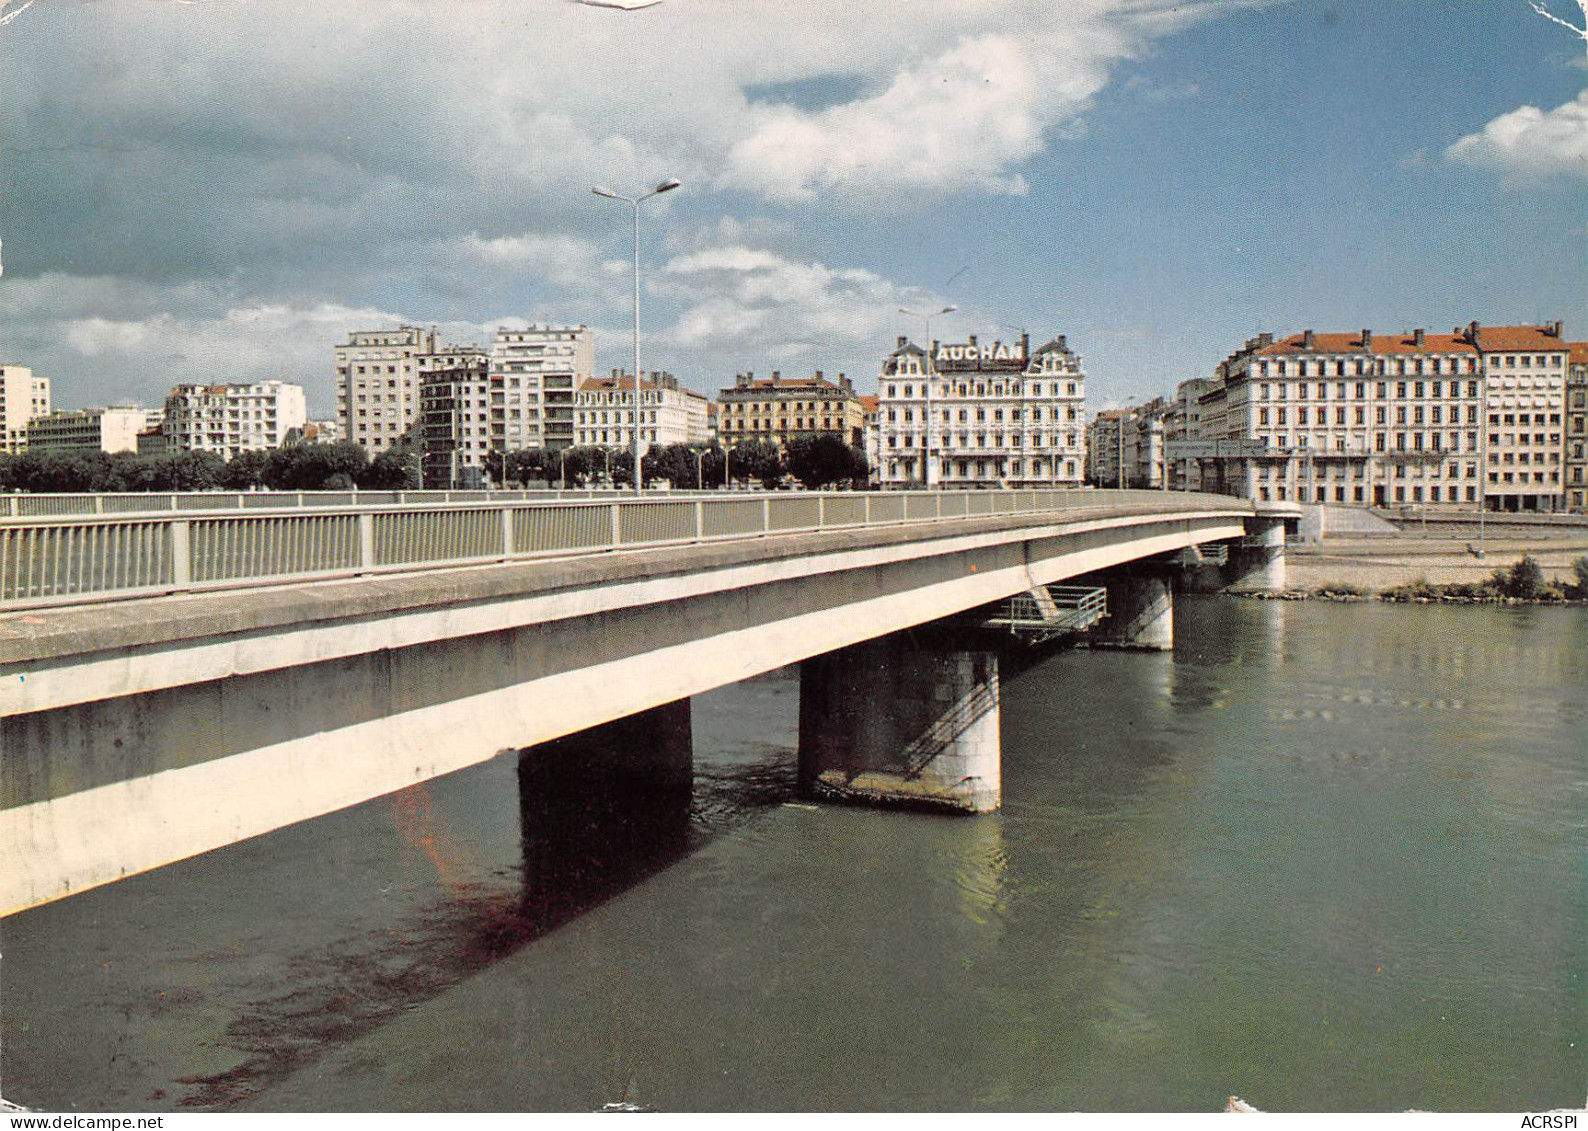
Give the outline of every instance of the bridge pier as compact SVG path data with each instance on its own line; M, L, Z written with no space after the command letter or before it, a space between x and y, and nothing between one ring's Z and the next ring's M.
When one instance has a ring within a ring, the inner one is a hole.
M688 846L692 777L691 700L684 699L519 751L518 760L519 810L523 854L522 921L536 932L552 929L583 909L663 867L682 855Z
M639 795L660 801L681 795L687 800L693 783L692 720L690 699L684 698L521 750L520 755L521 790L549 771L564 781L570 773L590 795Z
M930 633L899 632L808 659L801 664L799 782L802 793L821 799L977 813L995 811L1001 803L998 664L996 652L963 649Z
M1173 590L1169 575L1157 572L1117 571L1104 576L1103 583L1107 587L1108 616L1093 637L1098 643L1111 646L1157 651L1172 651L1174 643Z
M1246 520L1248 535L1231 549L1228 568L1231 580L1227 588L1232 592L1282 592L1286 586L1286 567L1285 558L1286 528L1283 519L1259 516Z

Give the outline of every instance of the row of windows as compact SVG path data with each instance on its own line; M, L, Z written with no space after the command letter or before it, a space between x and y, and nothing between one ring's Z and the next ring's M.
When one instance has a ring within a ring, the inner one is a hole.
M932 393L933 397L1002 396L1041 397L1045 395L1074 397L1080 395L1078 381L1063 382L1064 393L1060 392L1061 382L1053 382L1047 386L1051 392L1044 394L1044 382L1032 382L1028 389L1019 381L994 381L990 382L976 382L940 383L933 387ZM916 386L909 383L902 385L902 397L913 398L918 394L923 398L928 394L926 385ZM901 386L889 383L886 387L885 399L899 399Z
M1075 434L1032 435L1024 438L1018 435L978 433L959 433L957 438L953 435L945 435L937 442L943 447L1008 449L1025 446L1039 448L1073 448L1077 446ZM889 434L886 445L890 448L912 448L918 446L916 436L907 434L901 437Z
M1320 381L1313 384L1301 382L1294 385L1275 383L1258 383L1258 399L1283 401L1290 398L1289 390L1295 389L1294 399L1341 400L1353 399L1366 400L1369 382L1335 382L1331 399L1329 382ZM1398 381L1393 384L1395 398L1438 399L1443 397L1458 398L1463 395L1463 383L1459 381L1415 381ZM1375 397L1382 400L1389 396L1391 383L1386 381L1372 382ZM1478 381L1467 381L1465 385L1465 397L1476 398L1480 394Z

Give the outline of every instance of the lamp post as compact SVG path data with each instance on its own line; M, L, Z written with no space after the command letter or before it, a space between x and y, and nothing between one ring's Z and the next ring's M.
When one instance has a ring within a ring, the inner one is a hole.
M704 490L703 473L703 458L706 450L703 448L697 451L697 469L696 490Z
M658 185L652 191L637 197L624 196L604 187L594 187L591 191L598 196L630 204L633 218L633 359L634 381L633 434L634 489L637 497L643 493L640 463L640 413L641 391L640 347L639 205L642 201L680 187L681 182L675 178L669 178Z
M926 354L925 403L926 420L923 441L923 482L926 489L931 490L933 486L931 473L932 399L932 341L930 329L931 318L956 311L958 306L948 305L935 312L899 308L900 313L923 318L925 325Z

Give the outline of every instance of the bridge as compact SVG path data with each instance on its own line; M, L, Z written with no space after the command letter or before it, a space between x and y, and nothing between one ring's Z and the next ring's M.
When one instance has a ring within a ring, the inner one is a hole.
M170 496L124 512L104 499L0 517L0 915L11 913L354 804L513 750L588 763L591 776L665 792L690 788L689 696L797 662L801 665L799 783L814 797L987 812L1000 804L997 651L963 632L963 614L1076 578L1107 590L1109 616L1100 628L1121 644L1160 648L1172 645L1172 574L1187 549L1219 546L1224 580L1260 588L1283 583L1283 522L1231 497L1159 492L1026 490L988 492L780 493L547 500L516 496L248 500L219 507Z

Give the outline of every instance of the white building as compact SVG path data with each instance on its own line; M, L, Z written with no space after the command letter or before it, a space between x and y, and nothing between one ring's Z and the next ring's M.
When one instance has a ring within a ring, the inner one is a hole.
M162 428L166 453L188 450L210 451L229 460L243 451L276 449L295 435L300 435L307 419L306 398L301 385L272 380L249 384L175 385L166 398Z
M880 384L878 471L882 487L899 487L923 483L960 487L1076 486L1081 483L1085 469L1084 375L1080 356L1070 350L1062 334L1032 353L1026 334L1014 342L981 344L974 335L965 343L932 343L932 357L903 337L883 364ZM927 365L932 373L928 398Z
M51 413L34 419L27 425L26 447L31 450L61 450L123 452L137 452L139 433L159 428L163 414L161 410L136 407L92 407Z
M28 424L32 419L50 414L50 379L36 376L29 367L0 362L0 451L15 453L25 449Z
M574 402L576 389L592 376L594 365L593 331L582 325L532 325L525 328L498 328L488 354L493 448L504 452L528 448L563 448L575 444Z
M347 342L334 348L338 404L338 420L343 438L359 444L372 456L389 447L419 425L419 394L422 375L429 370L450 368L485 358L484 351L475 346L438 345L435 329L426 331L414 326L403 326L396 329L352 332Z
M652 372L641 384L641 456L652 446L673 444L706 445L710 436L708 401L705 395L680 385L672 374ZM614 369L610 377L585 380L575 394L575 446L598 446L632 450L634 421L634 392L632 375Z

